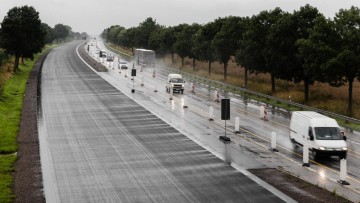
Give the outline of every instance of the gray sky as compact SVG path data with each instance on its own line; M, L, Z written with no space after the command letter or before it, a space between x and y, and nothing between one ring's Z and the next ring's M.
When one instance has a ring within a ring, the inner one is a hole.
M316 8L327 17L334 17L340 8L349 9L352 5L360 8L360 0L129 0L125 1L117 0L0 0L0 21L2 21L8 10L16 6L21 6L26 5L33 6L40 14L41 21L52 27L56 24L60 23L71 26L74 32L84 32L95 35L99 34L106 28L112 25L120 25L126 28L137 26L148 17L152 17L158 24L168 26L177 25L183 23L198 23L203 24L212 21L218 17L233 16L251 16L265 10L270 10L279 7L283 10L291 12L298 9L308 3Z

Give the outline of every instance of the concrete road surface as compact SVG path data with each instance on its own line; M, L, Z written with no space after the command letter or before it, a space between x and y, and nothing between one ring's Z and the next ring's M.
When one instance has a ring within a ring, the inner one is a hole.
M41 82L41 109L39 117L39 129L42 167L43 171L45 193L47 202L280 202L292 199L280 198L219 159L215 156L145 109L105 81L85 65L78 57L75 50L79 42L73 42L61 46L53 50L48 56L43 66Z

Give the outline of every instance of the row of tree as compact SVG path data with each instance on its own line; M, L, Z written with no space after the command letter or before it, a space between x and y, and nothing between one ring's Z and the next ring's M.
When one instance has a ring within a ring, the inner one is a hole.
M0 48L4 50L6 54L15 55L14 72L18 70L20 56L22 59L27 58L33 58L33 55L41 51L45 44L53 43L54 41L61 42L71 39L80 39L87 34L85 33L73 33L71 27L61 24L56 24L53 29L45 23L42 23L39 17L39 13L31 6L24 6L20 7L15 7L9 10L1 23L0 32Z
M223 64L225 82L227 75L227 65L231 57L235 57L236 63L245 69L245 86L247 82L247 73L270 73L272 92L275 92L275 80L279 79L304 83L304 96L305 104L309 99L309 86L316 81L326 83L337 87L348 84L348 115L352 116L352 96L354 79L360 79L360 10L356 6L349 9L340 9L333 19L326 18L316 8L309 5L305 5L292 13L286 12L278 8L260 13L251 17L241 17L231 16L217 19L204 25L194 24L182 24L168 27L157 24L152 18L148 18L138 26L127 29L118 25L112 26L102 31L101 36L108 41L128 48L145 48L155 50L158 56L172 55L177 54L183 59L188 57L193 59L193 67L195 67L195 60L207 61L209 65L209 75L211 71L211 62L218 61Z

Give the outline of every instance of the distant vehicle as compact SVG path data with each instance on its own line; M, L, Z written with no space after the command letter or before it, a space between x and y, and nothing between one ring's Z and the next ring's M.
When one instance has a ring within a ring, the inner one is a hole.
M171 73L173 74L169 74L166 83L166 91L170 93L170 92L172 88L173 92L179 92L179 93L183 94L184 90L184 85L185 81L182 79L182 75L178 74L175 74Z
M98 48L96 51L96 54L99 54L100 50Z
M128 66L126 62L124 61L119 61L118 68L119 69L128 69Z
M333 119L321 114L315 112L309 111L294 111L291 116L290 129L290 139L293 144L302 146L306 143L309 148L309 151L313 154L314 158L318 158L322 156L339 156L340 159L346 158L347 152L346 136L341 131L337 122Z
M141 49L136 49L135 48L134 59L137 65L144 66L149 66L154 67L155 65L155 51L151 50Z
M108 55L107 57L107 61L113 61L114 60L114 56L112 55Z
M106 58L107 56L107 52L105 50L101 50L99 53L99 57L102 58Z

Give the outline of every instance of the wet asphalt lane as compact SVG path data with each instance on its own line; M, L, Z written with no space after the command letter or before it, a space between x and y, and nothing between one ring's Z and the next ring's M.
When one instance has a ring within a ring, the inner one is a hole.
M39 129L42 157L43 170L48 170L44 174L45 193L48 202L224 202L228 201L237 202L281 202L282 200L222 161L158 118L106 82L81 62L74 50L78 43L74 42L66 44L55 49L49 54L44 64L42 72L41 101L42 114L39 120Z

